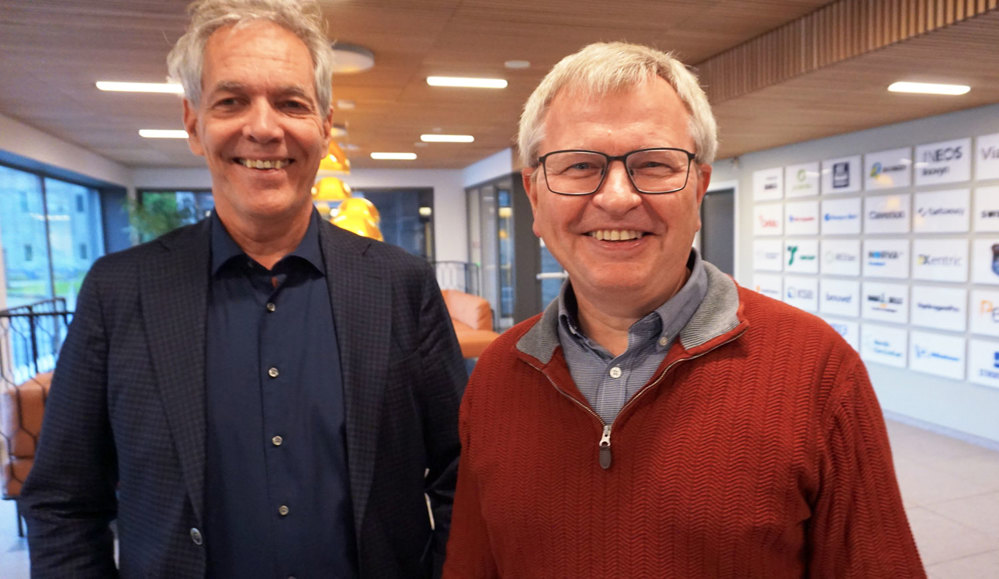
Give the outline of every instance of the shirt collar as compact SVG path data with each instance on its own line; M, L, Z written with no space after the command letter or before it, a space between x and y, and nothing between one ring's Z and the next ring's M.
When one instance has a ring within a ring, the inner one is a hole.
M213 276L227 263L232 259L248 257L245 253L232 238L219 218L217 212L213 210L211 216L211 270ZM320 217L318 211L313 209L310 216L310 223L303 238L295 249L280 261L284 261L290 257L298 257L309 263L319 272L325 274L325 266L320 249L318 231Z
M707 293L707 277L703 262L696 249L692 248L686 264L691 273L688 279L678 292L654 310L633 324L628 333L636 331L643 334L648 331L650 337L654 334L656 339L665 338L665 343L671 342L685 326ZM571 280L567 279L563 284L558 297L558 319L563 328L576 339L585 339L578 322L578 306L571 284ZM658 323L650 324L654 319L658 317Z

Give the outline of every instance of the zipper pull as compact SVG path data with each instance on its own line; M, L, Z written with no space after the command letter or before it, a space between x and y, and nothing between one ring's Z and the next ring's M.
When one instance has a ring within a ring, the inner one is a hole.
M602 469L606 470L610 468L612 460L611 449L611 425L608 424L604 425L602 436L599 442L599 463Z

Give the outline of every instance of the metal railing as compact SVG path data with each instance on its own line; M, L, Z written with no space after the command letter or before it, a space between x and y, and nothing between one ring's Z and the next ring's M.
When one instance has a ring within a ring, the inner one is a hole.
M479 266L473 263L454 261L439 261L434 263L438 283L441 289L453 289L475 295L480 295L480 285Z
M12 385L20 384L36 374L53 370L57 356L66 335L66 330L73 314L66 310L66 300L62 298L53 298L0 311L0 382Z

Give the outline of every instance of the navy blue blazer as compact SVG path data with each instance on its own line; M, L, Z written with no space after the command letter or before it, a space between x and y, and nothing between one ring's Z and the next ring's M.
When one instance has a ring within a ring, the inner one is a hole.
M36 459L20 500L28 523L32 577L115 577L110 521L117 518L120 574L125 577L204 577L206 542L212 539L200 534L205 488L205 328L210 265L209 220L167 234L158 240L97 260L83 284L75 315L57 363ZM426 577L443 562L459 452L456 415L466 376L457 341L430 265L397 248L357 236L324 222L319 233L342 362L349 476L362 578ZM424 493L429 496L436 526L431 530Z

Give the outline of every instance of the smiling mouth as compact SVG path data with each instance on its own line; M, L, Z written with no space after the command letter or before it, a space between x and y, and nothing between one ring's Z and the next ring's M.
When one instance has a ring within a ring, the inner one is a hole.
M251 159L237 158L233 161L247 168L264 170L271 169L281 169L286 167L295 161L292 159L263 160L259 159L255 160Z
M604 230L597 230L589 232L588 235L600 241L627 241L639 239L645 235L645 233L635 230L614 230L606 229Z

